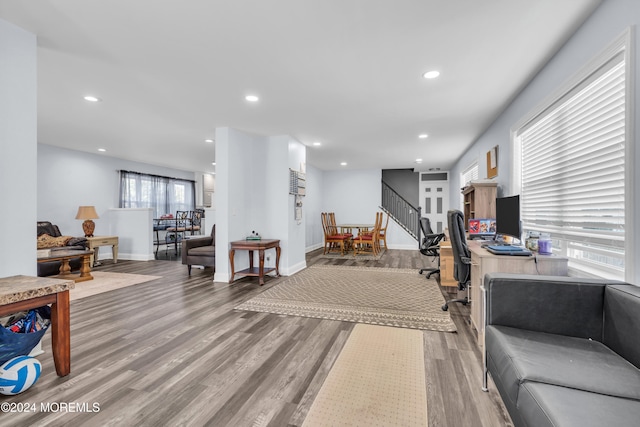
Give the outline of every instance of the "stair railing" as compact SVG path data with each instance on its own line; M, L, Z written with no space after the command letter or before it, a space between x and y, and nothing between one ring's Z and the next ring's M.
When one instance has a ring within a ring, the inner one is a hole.
M382 209L386 211L393 219L413 237L420 242L420 227L421 207L415 207L398 193L383 180L382 182Z

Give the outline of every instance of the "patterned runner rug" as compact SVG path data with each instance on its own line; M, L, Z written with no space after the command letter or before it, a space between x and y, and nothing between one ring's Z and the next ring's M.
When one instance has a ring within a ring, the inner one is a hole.
M428 427L423 338L421 331L360 324L355 326L314 401L303 423L303 427L338 426L404 426Z
M441 307L445 301L436 281L419 275L417 270L405 269L315 265L285 279L278 284L234 308L241 310L263 312L355 322L417 329L453 332L456 328L448 312L441 311Z

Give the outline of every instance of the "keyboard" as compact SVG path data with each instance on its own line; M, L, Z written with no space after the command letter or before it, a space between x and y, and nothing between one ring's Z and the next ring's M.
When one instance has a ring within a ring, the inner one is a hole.
M493 254L502 255L525 256L530 256L533 254L529 250L516 246L507 246L489 245L486 249Z

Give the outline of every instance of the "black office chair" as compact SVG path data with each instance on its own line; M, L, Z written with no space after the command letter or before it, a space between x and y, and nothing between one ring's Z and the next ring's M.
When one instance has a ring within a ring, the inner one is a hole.
M471 255L466 242L464 222L464 218L463 213L458 210L449 210L447 214L449 234L454 258L454 277L458 284L458 288L461 292L467 289L470 281L471 261ZM458 298L449 300L442 306L442 310L447 312L449 303L459 302L465 305L468 303L468 295L463 298Z
M425 277L430 278L432 274L440 273L439 260L439 242L445 237L444 233L436 234L432 231L429 218L425 217L421 217L419 223L422 235L419 247L420 253L426 256L431 256L438 259L438 268L423 268L419 270L419 274L423 274L424 271L429 272Z

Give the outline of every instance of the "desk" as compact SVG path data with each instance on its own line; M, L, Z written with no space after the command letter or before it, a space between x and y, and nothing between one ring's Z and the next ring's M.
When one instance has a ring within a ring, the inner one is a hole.
M273 239L262 239L260 240L246 240L234 241L230 243L230 249L229 254L231 269L231 275L229 283L232 283L236 274L234 266L234 256L236 250L249 250L249 257L250 267L236 273L246 276L251 276L258 277L260 286L264 285L264 275L275 270L277 278L279 275L279 261L281 250L279 244L279 240ZM276 252L276 259L275 268L264 268L264 250L274 248ZM258 250L259 254L259 267L254 269L253 250Z
M439 248L440 258L439 262L440 274L440 285L448 287L458 287L458 283L454 277L454 259L450 240L441 240L439 243Z
M0 279L0 316L5 316L10 314L51 304L51 314L52 350L57 376L67 376L70 372L70 329L69 290L75 288L74 280L64 280L26 276L13 276Z
M534 252L534 256L529 257L525 256L495 255L481 247L482 241L468 241L468 246L471 253L471 280L468 292L471 305L471 321L477 332L478 341L481 348L484 342L484 305L482 289L485 274L494 272L560 276L568 276L568 258L552 255L541 255Z
M91 268L90 259L93 254L93 250L88 250L84 251L80 250L52 250L48 256L37 258L37 262L61 261L61 265L57 276L50 276L51 278L66 279L70 279L76 282L80 282L94 279L90 272ZM69 261L75 258L81 258L80 274L72 274Z
M98 251L100 246L112 246L112 252L113 262L117 264L118 246L118 236L96 236L92 237L87 237L88 248L95 251L90 257L90 265L92 266L101 265L98 261Z

